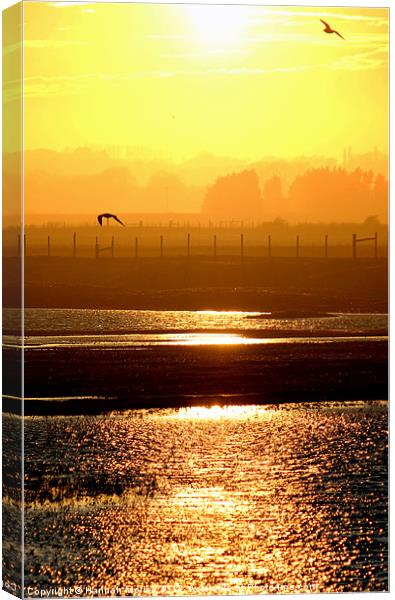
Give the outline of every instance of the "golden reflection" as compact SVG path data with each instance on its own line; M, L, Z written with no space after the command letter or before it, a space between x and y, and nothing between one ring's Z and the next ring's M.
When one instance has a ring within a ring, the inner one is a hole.
M27 586L69 586L116 587L134 586L134 596L204 596L377 591L386 589L386 503L378 481L386 439L387 414L385 406L347 408L333 403L317 408L304 404L281 408L246 405L219 406L220 396L212 407L197 406L176 411L171 409L95 417L29 419L25 422L26 434L37 471L25 473L30 478L39 470L45 477L27 480L27 489L32 500L26 507ZM69 466L66 482L57 476ZM59 501L56 486L65 492L65 498ZM48 472L48 456L52 457L54 468ZM50 525L56 521L59 526L55 531ZM47 440L56 440L49 448Z
M249 507L248 503L239 500L236 495L225 491L222 487L203 488L195 489L188 487L175 494L173 501L175 505L183 509L203 510L206 514L224 514L229 515L236 511L247 511Z
M211 420L226 419L244 419L254 417L256 417L264 412L271 410L263 406L249 405L227 405L223 406L216 404L208 407L204 406L196 406L181 408L171 416L171 418L178 419L197 419L203 420L207 419Z
M260 312L255 311L251 311L229 310L214 310L209 309L205 310L199 310L193 311L197 314L208 315L213 315L240 316L244 317L245 316L259 316L265 314L269 315L273 314L270 312L258 311Z
M221 345L254 344L260 344L263 340L255 338L244 337L238 334L204 334L197 333L199 334L190 334L180 337L175 343L183 345Z

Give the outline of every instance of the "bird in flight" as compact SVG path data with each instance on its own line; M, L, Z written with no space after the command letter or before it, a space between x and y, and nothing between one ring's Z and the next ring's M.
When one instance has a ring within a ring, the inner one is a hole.
M109 223L109 219L112 218L123 226L125 226L124 224L116 215L108 213L105 213L98 215L97 219L101 227L103 218L107 219L107 226Z
M340 37L340 38L345 39L339 32L331 28L331 27L328 23L321 19L320 20L325 26L326 27L322 30L326 33L330 34L334 33Z

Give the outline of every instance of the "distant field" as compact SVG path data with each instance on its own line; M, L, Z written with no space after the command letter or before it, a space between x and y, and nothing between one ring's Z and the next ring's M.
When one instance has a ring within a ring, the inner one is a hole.
M388 263L386 259L298 258L267 258L241 257L213 258L186 257L176 258L87 258L29 257L25 261L25 302L26 307L186 309L288 310L295 309L364 312L387 312ZM20 275L17 270L18 258L3 258L3 266L8 275L8 282L3 291L5 306L17 306Z

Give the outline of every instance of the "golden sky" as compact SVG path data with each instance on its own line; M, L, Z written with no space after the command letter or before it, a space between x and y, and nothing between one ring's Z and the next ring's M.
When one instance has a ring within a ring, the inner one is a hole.
M344 146L351 145L357 153L376 147L386 153L388 140L388 13L387 9L365 8L222 6L39 3L29 2L24 4L25 69L25 147L60 149L94 145L127 145L147 149L163 158L182 160L202 151L254 160L269 155L289 157L304 154L324 154L341 158ZM326 20L346 38L323 33L320 18ZM5 100L12 101L11 88L6 91Z

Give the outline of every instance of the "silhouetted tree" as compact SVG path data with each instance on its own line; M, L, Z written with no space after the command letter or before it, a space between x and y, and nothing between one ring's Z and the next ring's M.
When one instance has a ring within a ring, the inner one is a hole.
M257 218L262 216L262 203L261 194L258 177L254 170L246 170L239 173L233 173L217 179L214 184L208 188L202 206L202 211L204 214L223 219L236 219Z
M379 227L381 224L379 219L377 215L371 215L367 217L363 223L363 225L368 226L366 227L372 228Z
M369 215L376 212L381 219L386 212L388 188L385 184L386 179L381 176L374 177L372 171L363 171L359 168L350 173L341 168L332 169L325 168L311 170L300 176L296 177L289 190L289 205L292 210L301 214L309 221L363 221Z

